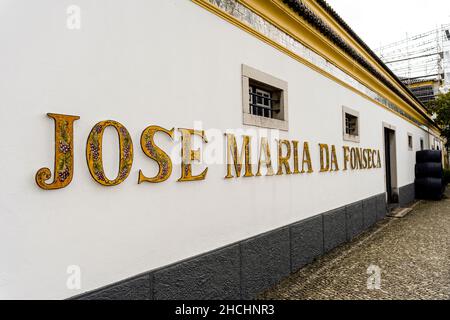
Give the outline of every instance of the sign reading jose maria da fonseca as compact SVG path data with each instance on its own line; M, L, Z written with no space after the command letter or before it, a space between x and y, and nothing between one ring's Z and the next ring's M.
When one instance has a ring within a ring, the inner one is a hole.
M95 124L86 140L86 150L74 150L75 124L81 117L70 115L50 113L47 115L54 120L54 167L53 172L48 168L42 168L37 171L35 178L37 185L41 188L47 190L61 189L69 186L75 175L73 156L78 152L86 153L86 164L94 182L106 187L118 186L129 178L133 179L134 155L137 150L145 154L153 164L158 166L157 175L149 176L145 172L149 163L140 163L138 173L135 178L138 184L151 183L163 183L171 178L173 166L177 163L181 166L181 176L176 180L180 182L190 182L206 180L208 176L208 162L225 164L225 179L269 177L273 176L336 173L341 171L372 170L382 169L380 150L370 148L354 147L344 145L338 146L324 142L314 142L291 139L281 139L279 130L255 129L238 129L222 132L216 129L203 130L200 122L196 123L195 128L166 128L156 125L150 125L142 131L140 141L133 141L128 128L120 122L113 120L104 120ZM103 134L108 127L116 131L118 138L117 153L119 157L119 171L115 177L108 177L105 171L106 164L103 158ZM162 135L172 143L170 150L165 150L156 143L155 135ZM311 153L319 153L319 163L314 163ZM203 166L196 172L193 167L194 163ZM214 137L214 143L209 147L210 136Z

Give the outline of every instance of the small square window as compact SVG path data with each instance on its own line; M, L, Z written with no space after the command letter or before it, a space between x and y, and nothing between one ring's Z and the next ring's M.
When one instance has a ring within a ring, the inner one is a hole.
M346 113L345 116L345 126L346 134L352 136L357 136L358 134L358 127L357 129L358 123L358 118L350 114Z
M359 114L357 111L344 107L343 108L343 130L344 140L347 141L359 143L360 141Z
M243 105L243 124L247 125L288 131L287 87L287 83L270 75L247 66L243 64L242 69Z
M249 84L249 96L250 114L271 119L278 119L280 112L280 97L282 93L279 89L273 88L262 87L256 82L250 79Z
M413 138L412 134L408 134L408 148L411 152L413 149Z

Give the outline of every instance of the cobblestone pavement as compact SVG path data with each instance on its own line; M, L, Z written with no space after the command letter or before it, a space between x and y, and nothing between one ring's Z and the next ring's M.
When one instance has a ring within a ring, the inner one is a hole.
M348 244L340 247L316 261L284 281L276 287L261 295L261 299L294 300L367 300L371 299L382 300L404 300L419 299L450 300L450 192L447 191L447 198L439 202L420 202L411 213L401 219L386 219ZM368 290L368 269L370 265L378 266L381 270L381 289Z

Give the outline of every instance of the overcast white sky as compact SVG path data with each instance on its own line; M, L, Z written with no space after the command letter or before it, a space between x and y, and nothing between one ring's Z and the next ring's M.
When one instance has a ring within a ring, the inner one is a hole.
M429 31L443 24L450 24L450 0L358 0L326 0L335 10L360 37L374 50L378 48L382 45L388 44L405 38L407 33L413 35Z

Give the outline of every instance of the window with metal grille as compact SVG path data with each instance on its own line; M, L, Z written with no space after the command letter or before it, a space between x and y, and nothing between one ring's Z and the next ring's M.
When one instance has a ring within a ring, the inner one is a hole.
M360 143L360 133L359 112L344 106L342 108L342 117L343 137L344 141L348 141L356 143Z
M261 116L267 118L275 118L274 115L280 110L275 107L279 104L279 100L275 99L274 98L273 92L266 90L261 89L251 85L249 87L249 101L251 114L258 116Z
M288 108L288 86L287 82L253 68L246 65L242 65L242 79L243 123L245 125L289 131Z
M346 113L345 116L345 126L346 134L352 136L357 136L358 134L358 117L354 116L350 114Z

